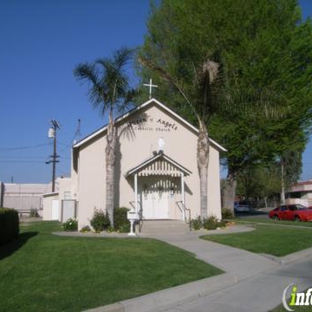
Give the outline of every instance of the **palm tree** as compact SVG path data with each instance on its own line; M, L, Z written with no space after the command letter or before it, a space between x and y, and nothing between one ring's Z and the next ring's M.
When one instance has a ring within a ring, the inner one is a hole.
M132 57L133 51L127 48L122 48L114 53L112 59L106 58L99 59L92 63L82 63L77 65L74 70L74 76L79 80L87 81L90 85L89 90L89 99L95 109L99 109L103 116L108 112L107 141L105 150L106 166L106 201L105 206L110 218L111 226L114 227L114 219L113 215L114 207L115 167L116 157L116 142L117 136L114 118L114 111L119 110L126 109L137 93L135 89L131 88L129 82L129 78L126 73L125 68Z
M194 63L192 66L194 70L193 75L193 86L192 90L188 90L184 87L183 82L155 63L145 58L140 58L140 62L153 71L156 71L163 78L168 81L177 89L191 109L198 122L199 130L197 145L197 160L200 182L200 213L202 218L206 218L208 215L208 176L209 154L209 140L207 124L216 107L216 99L219 74L219 64L207 58L198 69L195 68Z

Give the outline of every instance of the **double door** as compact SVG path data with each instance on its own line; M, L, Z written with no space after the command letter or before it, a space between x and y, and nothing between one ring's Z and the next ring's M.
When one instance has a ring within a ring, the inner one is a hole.
M169 219L169 200L170 190L168 186L170 184L166 178L160 178L156 176L152 176L150 177L142 177L140 182L140 194L142 210L143 219Z

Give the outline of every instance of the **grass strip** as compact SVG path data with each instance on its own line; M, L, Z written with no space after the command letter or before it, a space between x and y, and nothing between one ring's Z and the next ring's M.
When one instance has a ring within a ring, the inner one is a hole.
M1 312L28 311L79 311L96 307L131 298L159 290L220 274L220 270L197 259L190 253L160 241L151 239L105 238L62 237L51 235L52 231L61 231L60 223L55 222L39 222L25 226L21 225L21 233L18 240L0 247L0 280Z
M207 235L202 237L203 239L250 251L256 253L261 253L268 254L280 257L305 249L312 247L312 231L308 228L282 227L275 227L267 225L262 225L258 224L254 225L255 231L244 233L217 235Z
M236 218L235 221L236 223L240 223L244 224L249 223L256 223L274 225L288 226L301 227L305 227L312 228L312 222L301 222L287 221L281 220L277 221L269 218L261 218L253 217L249 217L247 218Z

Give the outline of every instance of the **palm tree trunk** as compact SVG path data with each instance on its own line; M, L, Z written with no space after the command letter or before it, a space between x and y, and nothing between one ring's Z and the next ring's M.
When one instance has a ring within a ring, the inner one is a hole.
M208 175L209 153L209 141L207 129L204 123L200 122L197 151L197 158L199 174L200 182L200 214L201 218L207 218L208 214Z
M281 160L281 188L280 199L281 205L285 205L286 200L285 193L285 176L284 163L282 158Z
M110 112L109 121L107 132L107 145L105 150L106 158L106 211L108 212L112 228L114 226L114 200L115 178L115 158L116 134L114 122L112 112Z
M231 210L234 214L234 203L236 192L237 181L236 180L236 175L230 172L229 171L227 179L225 183L225 186L223 190L223 196L222 194L223 200L222 199L223 207L221 208L225 208Z

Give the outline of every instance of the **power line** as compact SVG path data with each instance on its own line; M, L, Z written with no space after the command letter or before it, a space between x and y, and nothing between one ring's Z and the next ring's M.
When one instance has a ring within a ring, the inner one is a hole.
M41 159L45 157L46 156L24 156L8 155L0 155L0 159L2 158L13 159L11 158L16 159Z
M37 163L44 164L44 162L42 161L37 161L33 160L35 161L29 160L0 160L0 163Z
M48 143L44 143L42 144L32 145L28 146L12 147L4 148L0 148L0 151L9 151L20 150L29 149L41 147L51 145Z
M63 152L68 149L72 147L75 142L75 139L80 136L81 136L81 119L78 119L77 123L77 127L75 133L73 137L68 144L66 144L58 142L59 146L60 145L66 146L59 152Z

